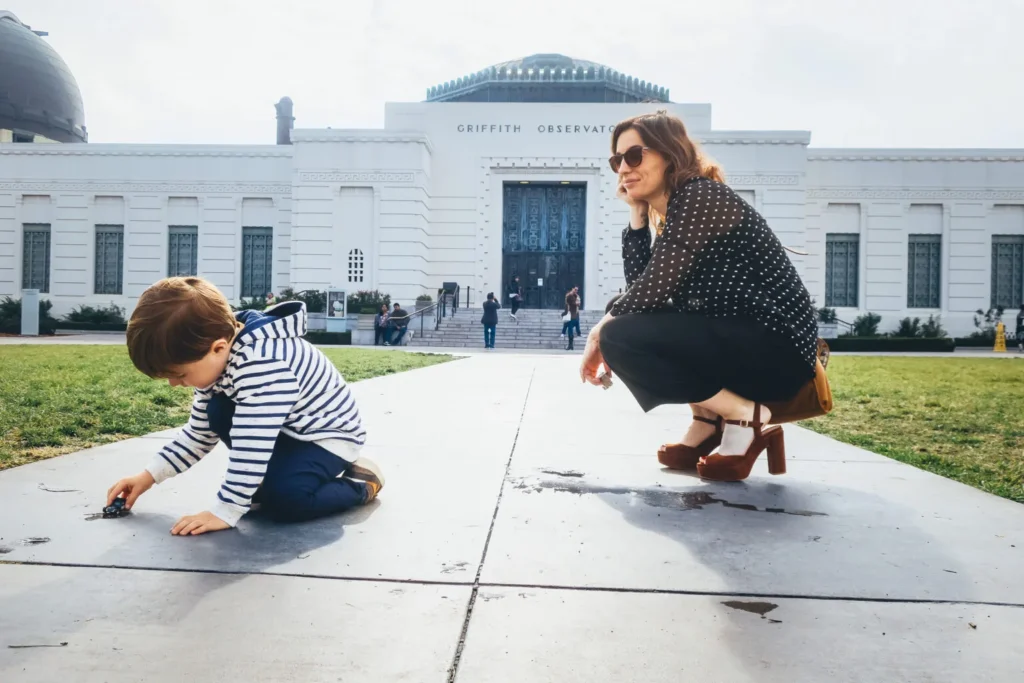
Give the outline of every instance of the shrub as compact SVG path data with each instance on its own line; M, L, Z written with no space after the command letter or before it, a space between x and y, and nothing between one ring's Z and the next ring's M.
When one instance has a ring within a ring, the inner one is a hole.
M360 309L358 313L365 315L376 315L380 308L376 308L367 306Z
M954 352L956 345L955 340L948 338L902 338L874 336L866 338L849 336L845 336L829 342L830 350L834 352Z
M125 309L116 305L112 302L109 307L96 307L85 305L80 305L64 316L64 321L74 323L84 323L93 325L104 324L122 324L126 323L125 315Z
M944 338L948 337L948 333L941 325L941 316L929 315L928 320L921 325L920 336L923 338Z
M921 336L921 323L920 318L913 318L907 317L901 320L897 328L890 336L897 338L916 338Z
M818 309L817 308L818 317L818 321L822 323L828 324L837 322L837 315L834 308L823 307Z
M996 324L1000 322L1004 311L1003 307L1000 306L986 310L978 309L973 318L976 329L969 337L983 339L994 342Z
M21 334L21 300L5 296L0 302L0 333L11 334ZM39 334L55 335L58 321L51 315L52 304L49 300L39 299Z
M262 311L266 306L266 302L265 298L255 296L248 300L243 297L239 300L239 304L235 307L233 304L232 309L235 311L250 310L255 310Z
M347 311L358 311L364 308L371 307L377 310L382 304L391 307L391 296L383 293L378 290L362 290L349 295L347 302Z
M841 336L849 336L861 338L877 337L880 336L878 332L878 327L881 321L880 315L869 312L856 318L851 331Z
M416 297L416 302L432 302L433 300L430 294L422 294Z

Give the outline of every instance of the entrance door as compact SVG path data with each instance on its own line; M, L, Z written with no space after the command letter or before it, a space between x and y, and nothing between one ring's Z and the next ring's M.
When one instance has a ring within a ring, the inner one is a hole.
M525 308L562 309L567 291L578 284L583 297L584 275L586 188L584 184L505 183L503 195L503 293L511 278L518 275L523 288Z

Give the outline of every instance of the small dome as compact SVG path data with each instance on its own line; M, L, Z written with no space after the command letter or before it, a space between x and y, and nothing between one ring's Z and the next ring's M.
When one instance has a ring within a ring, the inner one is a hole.
M0 10L0 129L28 132L59 142L85 142L87 138L81 92L69 68L53 48L12 13Z

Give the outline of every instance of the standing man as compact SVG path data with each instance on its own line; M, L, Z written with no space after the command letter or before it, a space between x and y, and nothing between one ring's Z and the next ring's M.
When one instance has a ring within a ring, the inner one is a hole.
M493 292L487 293L487 298L483 305L483 315L481 321L484 327L484 331L485 349L493 349L495 344L496 326L498 322L498 311L501 307L500 303L495 298Z
M521 285L518 276L514 276L510 281L507 290L507 299L511 306L510 317L518 323L516 315L521 305L522 293Z

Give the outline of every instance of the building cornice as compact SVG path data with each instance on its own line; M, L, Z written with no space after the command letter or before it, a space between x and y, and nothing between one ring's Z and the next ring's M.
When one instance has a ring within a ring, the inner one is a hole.
M298 182L309 183L376 183L405 184L414 183L416 178L416 172L396 171L303 171L298 173Z
M292 192L291 184L268 183L191 183L104 182L76 182L54 181L52 182L0 182L0 191L4 190L16 192L51 194L69 193L126 194L140 193L198 195L210 194L273 195L287 195Z
M805 195L809 199L881 200L969 200L992 201L1015 201L1024 200L1024 189L993 190L971 189L909 188L896 189L878 188L826 188L808 188Z
M285 146L268 145L264 146L180 145L135 145L113 144L49 144L5 143L0 145L0 156L61 156L178 157L186 158L199 157L268 158L291 158L292 150Z
M742 144L775 145L801 145L806 146L810 144L811 135L810 131L709 131L692 135L700 142L710 144L729 144L738 145Z
M1024 149L808 149L808 161L859 161L944 162L1024 162Z
M397 131L391 132L382 129L372 130L344 130L322 129L299 129L293 131L291 139L293 143L299 142L304 143L412 143L424 145L431 154L435 150L427 135L413 131Z

